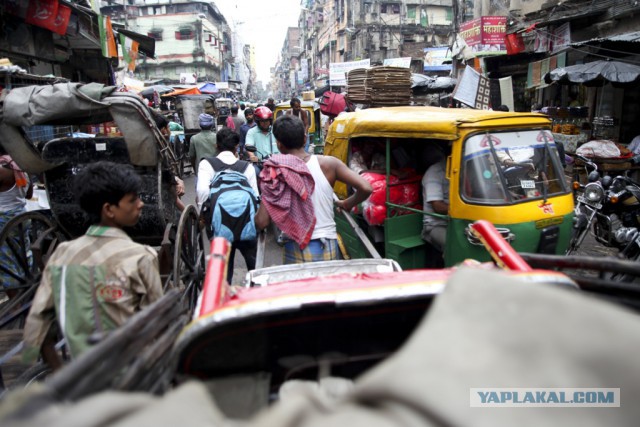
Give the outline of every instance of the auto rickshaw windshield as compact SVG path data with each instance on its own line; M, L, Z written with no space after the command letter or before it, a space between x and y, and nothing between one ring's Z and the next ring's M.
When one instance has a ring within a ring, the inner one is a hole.
M543 130L525 130L474 134L465 141L463 151L461 190L462 198L470 204L502 205L526 202L536 199L546 200L549 196L565 194L570 191L564 176L559 156L551 132Z

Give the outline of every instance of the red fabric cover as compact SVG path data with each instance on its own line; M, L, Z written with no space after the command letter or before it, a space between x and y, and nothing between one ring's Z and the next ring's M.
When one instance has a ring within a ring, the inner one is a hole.
M362 214L369 225L382 225L387 214L386 201L386 175L370 172L366 172L361 174L372 186L373 190L371 196L359 206L354 207L353 212L357 214ZM390 176L389 183L394 184L390 188L390 203L407 206L417 209L422 209L419 202L421 191L420 176L416 175L412 169L409 177L401 181L395 176ZM394 208L394 215L400 215L411 213L410 211L404 211Z
M308 245L316 223L316 219L313 204L310 197L315 187L315 182L305 162L301 159L293 155L275 154L264 163L264 167L260 174L261 201L264 205L272 220L282 231L299 244L302 250Z

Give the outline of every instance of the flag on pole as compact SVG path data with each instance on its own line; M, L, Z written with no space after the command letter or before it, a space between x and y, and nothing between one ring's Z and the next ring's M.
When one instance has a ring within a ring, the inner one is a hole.
M100 35L102 47L102 52L103 56L109 58L118 56L116 42L111 23L111 18L108 16L99 16L99 25Z
M128 70L133 72L135 70L138 53L139 42L135 41L128 37L120 33L120 43L122 47L123 55L123 59L128 65Z

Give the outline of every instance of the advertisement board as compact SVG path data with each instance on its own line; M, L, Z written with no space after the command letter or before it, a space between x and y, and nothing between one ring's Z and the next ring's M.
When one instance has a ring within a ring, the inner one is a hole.
M505 41L506 33L506 16L484 16L461 24L461 30L460 35L471 49L475 56L482 56L506 54L506 45Z
M383 64L385 66L393 66L403 68L410 68L411 58L412 57L405 57L401 58L392 58L384 59Z
M424 71L447 71L451 70L451 50L447 47L437 47L433 48L424 48ZM448 64L444 64L445 60L449 62Z
M370 58L365 60L355 61L350 62L338 63L330 63L329 68L330 86L346 86L346 74L351 70L359 68L368 68L370 65Z

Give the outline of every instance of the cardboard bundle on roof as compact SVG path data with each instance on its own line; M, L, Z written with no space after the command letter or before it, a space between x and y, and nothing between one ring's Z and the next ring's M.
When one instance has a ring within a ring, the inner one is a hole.
M364 103L368 104L370 100L367 88L367 68L359 68L351 70L347 73L347 95L350 101L356 103Z
M366 82L368 91L370 91L370 97L369 102L372 107L403 105L409 105L411 101L411 73L410 69L397 67L385 66L380 66L368 69Z

